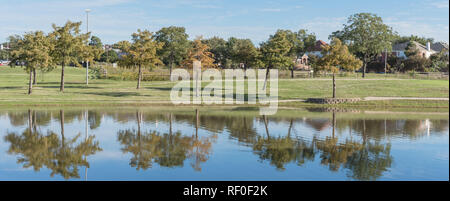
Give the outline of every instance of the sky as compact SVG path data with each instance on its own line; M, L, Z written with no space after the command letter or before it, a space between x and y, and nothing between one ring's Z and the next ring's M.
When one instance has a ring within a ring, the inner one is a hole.
M437 41L449 42L449 0L443 0L327 0L182 0L166 0L162 1L150 0L0 0L0 42L6 41L7 36L14 34L22 34L29 31L41 30L50 33L52 24L63 25L67 20L76 21L83 21L82 31L86 31L86 16L85 9L91 9L89 16L89 30L92 34L100 37L104 43L111 44L123 40L129 40L132 33L139 29L147 29L154 32L165 26L184 26L191 39L201 35L205 38L218 36L226 39L230 37L247 38L258 44L265 40L278 29L288 29L296 31L300 29L306 29L316 34L319 39L326 41L331 33L342 28L348 17L353 14L363 12L373 13L383 18L384 22L401 35L416 35L433 38Z

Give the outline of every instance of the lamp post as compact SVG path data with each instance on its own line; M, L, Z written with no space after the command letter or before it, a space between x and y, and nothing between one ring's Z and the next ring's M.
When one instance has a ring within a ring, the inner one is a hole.
M91 9L87 9L85 10L87 18L86 22L87 20L86 27L86 33L89 33L89 14L91 11ZM86 85L90 84L89 83L88 73L89 65L89 61L86 61ZM89 42L88 40L88 44L89 46Z

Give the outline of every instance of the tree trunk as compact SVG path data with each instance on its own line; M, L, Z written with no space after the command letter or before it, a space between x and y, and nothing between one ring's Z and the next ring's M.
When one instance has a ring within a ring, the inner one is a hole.
M336 85L335 74L333 71L333 80L332 78L333 84L333 90L332 88L333 92L333 98L336 98Z
M62 65L61 78L60 88L60 92L64 92L64 73L65 65L63 61Z
M332 130L332 134L333 140L335 138L335 134L336 120L336 112L333 112L332 115L332 128L333 126Z
M141 64L139 64L139 68L138 79L137 89L140 89L142 74L142 69Z
M169 74L170 78L169 76L170 81L174 81L172 79L172 73L173 65L173 61L171 61L169 69Z
M365 77L366 70L367 62L365 58L364 59L363 63L364 61L363 66L362 78L366 78Z
M37 77L36 69L33 69L33 85L36 85L37 84L36 75Z
M263 119L265 127L267 137L269 138L267 139L270 139L270 135L268 127L268 123L267 116L263 115Z
M294 66L292 66L291 71L291 79L295 78L294 77Z
M64 110L60 110L60 125L61 129L62 143L63 148L65 144L64 139L65 139L64 134Z
M28 123L29 131L32 132L32 121L33 123L32 116L32 112L29 108L28 111Z
M198 138L198 134L199 122L199 111L200 110L196 109L196 140Z
M265 82L264 83L263 90L266 90L268 78L270 70L270 64L266 69Z
M32 91L33 83L32 85L33 79L33 72L34 71L30 70L29 83L28 95L29 95L33 92Z

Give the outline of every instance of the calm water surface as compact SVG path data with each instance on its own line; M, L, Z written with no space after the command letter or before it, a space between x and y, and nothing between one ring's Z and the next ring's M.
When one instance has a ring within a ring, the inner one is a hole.
M276 116L258 116L258 110L247 109L219 110L187 108L180 110L160 110L140 108L50 109L0 109L0 180L180 180L357 180L449 180L449 125L448 114L371 112L322 112L308 109L281 111Z

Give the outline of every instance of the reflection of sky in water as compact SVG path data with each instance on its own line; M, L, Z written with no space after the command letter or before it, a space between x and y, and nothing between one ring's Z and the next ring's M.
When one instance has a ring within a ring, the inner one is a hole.
M263 160L258 156L251 143L239 142L238 136L232 136L233 124L241 123L239 117L226 117L225 121L232 121L232 125L218 126L219 132L215 133L218 127L210 126L224 122L215 122L206 115L200 114L199 138L217 135L217 139L213 141L212 147L207 161L200 164L202 171L195 171L191 166L191 159L185 159L183 167L162 167L154 162L151 168L137 171L135 167L130 166L131 153L122 151L123 146L118 140L118 130L137 129L136 113L129 112L129 121L119 121L112 116L106 114L102 115L99 127L89 130L89 135L94 135L100 146L103 150L88 157L89 167L87 174L89 180L353 180L350 176L350 170L343 165L336 171L330 171L328 166L321 164L321 152L317 151L312 161L305 160L304 165L298 166L295 161L284 164L284 171L279 170L267 159ZM386 135L383 126L376 134L370 133L367 140L373 143L377 142L383 145L391 144L390 154L392 158L392 163L377 180L449 180L449 141L448 120L443 116L444 129L434 129L434 120L428 121L414 121L417 128L411 130L405 130L405 120L389 120ZM28 128L27 119L23 119L26 124L13 126L7 114L3 112L0 118L0 180L64 180L61 176L50 177L51 170L42 167L38 173L31 168L24 169L22 164L17 163L18 155L6 154L11 144L3 138L9 132L15 132L19 135ZM323 140L332 136L331 112L328 118L315 118L301 117L293 119L290 137L294 139L301 139L309 145L313 139ZM338 116L336 122L336 131L335 136L340 144L350 140L362 143L363 136L357 126L351 127L348 121L342 120ZM195 136L195 114L184 114L180 121L175 112L172 124L173 133L181 132L183 136ZM290 118L274 119L268 117L268 126L270 138L286 138L289 132ZM145 118L141 125L141 131L157 132L162 134L169 133L169 123L167 118L162 118L164 114L150 119ZM85 122L82 115L78 116L71 122L66 122L64 126L66 138L71 138L80 133L83 140L85 135ZM253 132L262 137L266 137L265 123L261 116L247 118ZM45 135L49 129L59 135L60 131L59 111L55 111L51 121L45 126L36 126ZM378 128L383 125L383 120L365 120L369 129L371 125ZM86 172L84 167L79 167L80 180L83 180ZM361 120L355 119L351 122L361 124ZM23 117L27 118L27 112L23 111ZM144 113L144 116L153 115L150 113ZM409 132L416 132L413 137Z

